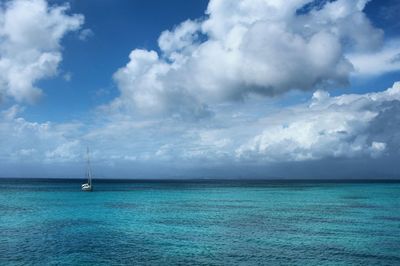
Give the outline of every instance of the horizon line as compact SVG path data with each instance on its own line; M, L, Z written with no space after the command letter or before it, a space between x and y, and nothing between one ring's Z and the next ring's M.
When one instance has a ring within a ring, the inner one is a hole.
M122 181L145 182L185 182L219 181L235 181L258 182L262 181L281 182L325 182L373 182L380 183L391 182L395 183L400 182L400 177L392 178L276 178L278 177L270 178L210 178L206 177L202 178L158 178L108 178L100 177L98 178L93 178L93 180L103 182L111 181L116 182ZM73 177L69 178L61 177L0 177L0 181L14 180L25 181L23 180L34 181L80 181L85 179L83 178L77 178Z

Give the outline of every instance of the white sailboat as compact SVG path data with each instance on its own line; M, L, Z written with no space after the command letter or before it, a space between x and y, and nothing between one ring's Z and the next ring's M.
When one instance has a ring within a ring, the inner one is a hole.
M87 183L82 184L81 189L82 187L82 191L92 191L93 188L92 183L92 175L90 163L89 150L88 146L87 149L87 161L86 172L85 176L88 180Z

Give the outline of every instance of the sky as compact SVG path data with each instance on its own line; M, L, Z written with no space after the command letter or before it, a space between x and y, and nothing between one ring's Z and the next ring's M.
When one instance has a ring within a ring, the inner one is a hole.
M127 178L150 179L168 178L313 179L383 179L400 178L400 43L399 2L395 0L252 0L240 1L222 0L120 1L102 0L72 1L54 0L9 0L0 2L0 177L36 177L77 178L84 176L86 146L90 148L94 175L98 178Z

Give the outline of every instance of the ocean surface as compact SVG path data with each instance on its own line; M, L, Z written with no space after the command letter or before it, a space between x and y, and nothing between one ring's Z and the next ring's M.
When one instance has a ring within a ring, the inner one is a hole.
M0 179L0 265L283 265L400 265L400 182L370 182L248 181L94 181L95 190L91 193L80 192L80 180L18 180Z

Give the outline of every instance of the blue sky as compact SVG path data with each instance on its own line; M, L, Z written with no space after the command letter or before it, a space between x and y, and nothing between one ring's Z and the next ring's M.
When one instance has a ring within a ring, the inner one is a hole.
M393 178L398 176L399 143L400 77L400 25L396 17L400 9L397 1L360 0L314 1L305 0L285 1L254 0L248 1L215 0L207 1L75 1L14 0L0 2L0 162L1 176L78 177L82 175L83 157L86 146L91 146L95 172L98 177L121 178Z
M39 84L46 92L46 96L40 103L29 110L31 115L42 121L65 121L65 119L76 119L85 114L98 105L111 100L119 94L112 80L112 76L115 71L128 61L127 55L133 48L138 47L153 49L157 49L157 42L160 32L177 24L189 18L197 18L203 16L207 5L207 1L195 1L191 3L187 1L177 0L166 3L162 1L122 1L117 4L112 1L69 1L70 13L84 14L85 18L83 29L89 29L94 33L85 41L78 40L79 32L66 35L62 41L63 49L63 59L59 68L64 73L51 79L42 80ZM72 78L68 83L62 76L69 73ZM50 1L49 4L65 4L67 1ZM69 109L72 104L73 110ZM78 93L81 97L76 97Z

